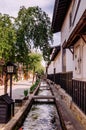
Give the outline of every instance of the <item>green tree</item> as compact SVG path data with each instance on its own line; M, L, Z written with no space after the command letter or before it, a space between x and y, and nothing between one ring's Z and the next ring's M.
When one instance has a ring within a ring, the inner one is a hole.
M37 64L35 72L40 75L43 75L44 73L44 67L41 63L41 62Z
M51 26L50 20L47 14L40 9L42 8L36 7L30 7L26 9L25 7L21 7L17 18L14 18L14 22L13 23L12 17L8 16L10 15L4 14L5 15L0 14L0 60L2 57L5 61L6 62L10 60L11 61L15 61L20 63L24 63L24 65L28 65L28 52L29 54L32 46L38 48L43 52L43 56L45 60L48 60L49 56L49 54L50 42L52 41L52 37Z
M40 75L42 71L42 74L44 69L41 63L42 59L42 55L38 53L30 53L28 57L28 62L29 68L28 69L33 71L33 79L34 81L34 76L35 72L39 73Z
M13 18L6 14L3 14L5 15L0 14L0 58L4 58L6 62L9 60L10 60L14 61L16 57L16 61L20 63L21 62L26 63L28 58L28 53L30 52L31 48L31 46L38 48L40 48L43 53L43 56L45 60L47 60L49 55L49 49L51 40L52 42L52 38L51 25L50 20L47 14L40 9L42 8L36 7L30 7L26 9L25 7L21 7L17 18L14 18L14 24L12 20L12 19Z
M3 14L5 15L0 14L0 60L2 57L5 61L6 62L12 58L13 59L14 59L15 53L15 48L16 36L16 32L11 19L9 15Z
M15 50L16 36L16 32L13 24L12 21L11 17L9 15L5 14L4 15L0 14L0 60L3 59L4 59L5 63L10 60L14 60L15 58ZM4 93L7 93L7 83L8 79L7 74L5 74L4 85L5 86L4 89Z
M28 57L28 51L30 51L31 47L32 46L38 48L43 52L43 56L45 60L48 60L49 54L50 42L52 41L52 37L51 26L50 20L47 14L40 9L42 8L36 7L30 7L26 9L23 5L23 7L21 7L17 17L15 25L17 32L17 36L16 49L17 59L20 61L24 61L24 60L26 61Z

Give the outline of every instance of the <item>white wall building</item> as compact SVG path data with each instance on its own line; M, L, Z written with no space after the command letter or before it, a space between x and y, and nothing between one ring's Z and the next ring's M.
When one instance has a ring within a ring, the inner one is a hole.
M53 62L52 62L48 65L47 74L53 74Z
M53 16L52 27L54 31L53 31L54 33L57 32L61 31L61 39L62 53L62 71L64 72L73 71L73 77L74 79L85 80L86 76L86 62L85 58L86 52L86 0L56 0L55 3L54 13ZM62 49L66 49L67 50L64 50Z
M62 72L62 62L61 55L61 51L59 51L59 52L56 56L53 62L54 66L55 69L56 67L56 73L58 73Z
M70 93L70 95L77 106L86 114L86 0L55 0L54 12L53 13L52 27L53 33L60 32L61 32L61 56L60 54L62 61L62 74L58 75L56 75L56 80L60 81L56 83L58 83L62 86L63 90L64 88L69 95ZM72 76L71 72L72 70L73 74ZM58 60L57 58L56 60ZM71 80L71 84L70 82Z
M51 61L49 65L48 64L48 68L47 73L50 74L54 74L54 70L56 74L57 73L62 72L62 65L61 52L61 46L59 45L55 47L53 47L51 48L51 52L50 59Z

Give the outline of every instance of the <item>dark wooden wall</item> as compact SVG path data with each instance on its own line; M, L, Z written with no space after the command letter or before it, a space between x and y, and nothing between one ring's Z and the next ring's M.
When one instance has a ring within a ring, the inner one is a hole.
M57 84L58 84L70 95L77 106L86 114L86 82L72 79L73 75L73 73L71 72L67 72L65 73L56 73L55 75L53 74L47 76L47 78L51 80Z

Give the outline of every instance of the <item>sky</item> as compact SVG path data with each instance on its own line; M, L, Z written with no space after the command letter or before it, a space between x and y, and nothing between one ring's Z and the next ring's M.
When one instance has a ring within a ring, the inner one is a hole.
M17 17L18 13L19 10L21 6L25 6L27 8L31 6L40 6L38 7L42 8L42 10L46 12L50 18L51 19L51 23L52 21L53 13L55 0L0 0L0 13L5 14L9 14L10 16ZM54 41L53 46L55 46L59 44L60 44L60 33L56 33L55 35L54 33Z

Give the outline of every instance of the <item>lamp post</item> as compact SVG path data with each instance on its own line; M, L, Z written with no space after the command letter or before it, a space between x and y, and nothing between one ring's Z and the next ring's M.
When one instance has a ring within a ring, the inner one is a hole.
M12 98L12 75L16 73L16 65L11 62L7 62L6 67L6 73L10 75L10 98Z

